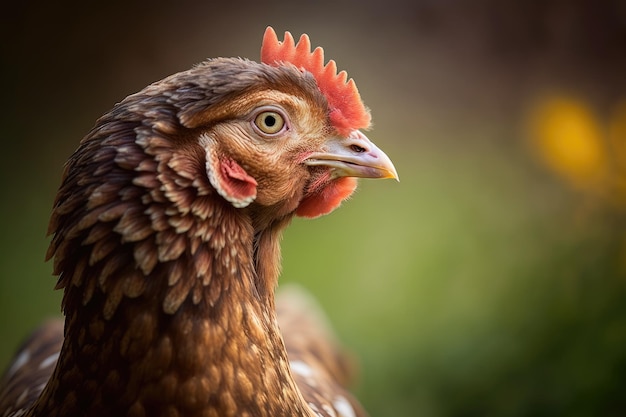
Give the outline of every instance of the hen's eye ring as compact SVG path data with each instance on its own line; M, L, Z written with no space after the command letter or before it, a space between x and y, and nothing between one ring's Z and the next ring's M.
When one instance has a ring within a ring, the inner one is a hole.
M258 129L262 132L266 134L275 134L279 132L283 129L285 125L285 121L283 117L280 113L273 111L264 111L255 116L254 123Z

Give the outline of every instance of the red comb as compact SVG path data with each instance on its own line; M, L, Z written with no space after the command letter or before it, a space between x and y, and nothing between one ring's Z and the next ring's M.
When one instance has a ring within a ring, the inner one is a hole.
M268 27L265 32L261 50L261 61L266 64L277 66L283 63L290 63L313 74L320 90L325 95L330 107L330 121L340 134L347 135L353 130L369 127L371 116L361 100L358 90L353 79L347 80L347 74L344 70L338 73L335 61L331 60L324 66L323 48L317 47L311 53L311 46L309 38L306 34L302 35L296 45L290 32L285 32L284 42L280 42L272 27Z

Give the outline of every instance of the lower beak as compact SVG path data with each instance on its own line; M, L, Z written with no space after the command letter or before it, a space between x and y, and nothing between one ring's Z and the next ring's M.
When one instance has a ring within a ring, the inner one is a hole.
M355 130L347 137L333 137L326 142L326 151L311 153L303 162L308 166L324 166L330 168L332 178L347 177L374 178L392 178L400 181L397 172L393 164L387 155L375 145L359 130Z

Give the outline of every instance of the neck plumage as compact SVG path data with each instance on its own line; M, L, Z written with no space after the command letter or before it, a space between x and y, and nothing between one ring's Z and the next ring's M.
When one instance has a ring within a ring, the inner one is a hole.
M293 380L274 311L274 289L279 271L279 240L288 218L258 229L251 211L234 209L211 189L196 158L169 150L153 157L165 144L158 136L132 141L119 139L128 137L128 124L118 133L113 125L104 124L90 134L106 136L96 148L88 135L68 164L49 227L54 236L47 256L55 258L55 273L59 275L58 288L65 288L63 304L66 317L65 340L53 377L28 415L151 416L165 415L270 416L302 416L310 414ZM135 133L141 128L130 125Z
M205 241L192 254L191 245L174 261L158 263L139 285L131 267L122 267L119 272L103 281L96 276L83 278L97 282L91 296L84 302L89 282L67 288L65 297L66 319L65 343L52 379L34 410L34 415L53 415L52 410L64 410L61 415L160 415L168 410L173 415L252 415L256 416L307 415L300 395L291 377L287 358L275 318L273 286L261 285L254 265L253 246L258 243L257 256L267 256L270 250L277 256L274 248L266 249L268 241L254 242L250 226L241 227L236 219L222 219L231 226L227 232L239 238L232 240L220 251L213 249ZM123 245L107 257L109 263L124 255L128 249ZM256 239L278 241L274 231L266 231ZM143 286L143 291L135 297L126 293L132 286ZM120 301L110 301L121 288L122 293Z

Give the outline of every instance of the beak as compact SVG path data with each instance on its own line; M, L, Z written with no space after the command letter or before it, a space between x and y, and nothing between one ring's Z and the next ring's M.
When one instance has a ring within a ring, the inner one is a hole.
M399 177L393 164L387 155L375 145L359 130L355 130L347 137L333 137L326 142L327 148L325 152L315 152L309 155L303 162L310 166L325 166L331 169L332 178L347 177L374 178L392 178L399 181Z

